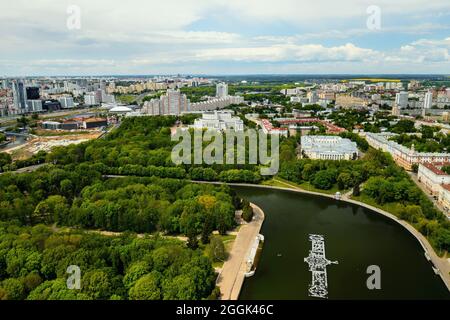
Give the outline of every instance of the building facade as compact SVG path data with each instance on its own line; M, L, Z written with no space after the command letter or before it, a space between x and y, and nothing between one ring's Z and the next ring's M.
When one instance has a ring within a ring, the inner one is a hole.
M337 136L301 136L301 149L302 155L312 159L329 160L354 160L358 158L358 151L356 143L348 139Z
M367 141L373 148L382 150L391 154L395 162L400 166L411 171L413 165L423 163L431 163L436 162L441 163L446 162L450 162L450 153L425 153L417 152L414 148L410 149L397 143L394 141L390 141L389 138L397 135L393 133L373 133L367 132L365 135Z
M218 83L216 86L216 97L219 98L223 98L228 96L228 84L224 83Z
M425 163L419 164L418 171L418 179L426 188L430 193L434 195L438 195L441 190L441 185L446 184L450 184L450 175L442 171L441 168L444 166L450 165L450 163Z
M232 112L228 111L213 111L211 112L204 112L201 119L196 119L192 128L199 129L229 130L240 131L244 131L244 124L242 120L238 117L233 116Z

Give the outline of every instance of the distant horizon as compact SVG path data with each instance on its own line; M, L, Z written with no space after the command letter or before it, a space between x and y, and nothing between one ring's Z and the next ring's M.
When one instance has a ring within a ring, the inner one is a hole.
M71 74L65 75L61 74L57 75L22 75L8 76L4 75L0 76L1 79L16 78L38 78L47 77L51 78L66 77L178 77L202 77L206 78L221 77L242 77L249 76L247 77L262 76L271 76L275 77L280 76L297 77L346 77L367 76L372 78L381 76L389 78L402 76L411 77L417 76L420 77L446 77L450 78L450 73L310 73L258 73L226 74L189 73L162 73L160 74Z

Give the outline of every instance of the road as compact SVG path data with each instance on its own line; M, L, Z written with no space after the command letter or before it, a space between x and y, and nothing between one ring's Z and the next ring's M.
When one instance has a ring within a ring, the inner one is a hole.
M9 171L1 173L0 174L0 175L6 173L20 173L31 172L35 171L43 166L47 165L47 163L43 163L43 164L34 165L18 169L14 171Z
M239 231L228 259L224 264L222 270L217 279L216 285L220 288L222 300L237 300L239 296L245 278L246 268L246 261L256 237L260 232L261 227L264 220L264 213L260 208L253 204L251 204L254 210L254 217L251 222L242 226Z
M412 172L408 172L411 178L416 184L430 200L443 214L447 216L448 219L450 219L450 213L446 211L444 207L441 205L439 203L430 193L430 191L426 189L426 188L423 184L418 181L417 174L416 174Z

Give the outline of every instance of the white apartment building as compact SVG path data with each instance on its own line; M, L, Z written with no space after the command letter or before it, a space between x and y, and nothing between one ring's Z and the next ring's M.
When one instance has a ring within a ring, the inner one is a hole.
M187 98L185 94L181 94L180 90L168 89L165 95L161 96L160 100L161 102L160 106L161 114L167 114L177 115L190 110L189 104L189 100Z
M309 91L307 94L308 102L312 104L314 104L318 102L319 98L319 97L316 91Z
M60 103L62 108L73 108L74 106L74 102L72 97L70 96L62 96L64 97L60 97L58 100Z
M86 93L84 96L84 104L89 106L96 105L100 104L100 101L97 100L97 96L95 92L89 92L91 93Z
M160 100L158 99L152 99L149 101L145 101L143 107L141 111L143 114L154 115L159 115L161 114L160 105Z
M233 116L232 111L213 111L211 112L206 112L202 113L202 119L196 119L191 127L197 129L204 129L225 130L244 131L244 124L242 120L238 117Z
M425 109L430 109L432 106L432 102L433 96L432 92L427 91L429 92L425 93L423 105L424 110Z
M429 190L431 194L438 195L440 191L442 184L450 184L450 175L442 171L441 168L446 165L450 165L450 163L425 163L419 164L418 173L418 180Z
M293 103L308 103L309 101L310 100L306 97L298 96L291 96L290 98L290 102Z
M395 142L387 139L396 135L395 133L373 133L367 132L365 135L366 139L370 146L376 149L380 149L391 154L395 162L407 170L412 170L412 165L421 163L446 162L450 162L450 153L425 153L417 152L414 148L410 149Z
M143 113L151 115L178 115L184 112L187 112L191 110L190 103L185 94L181 94L180 90L168 89L165 95L163 95L158 99L151 99L150 101L146 101L141 111Z
M228 95L228 84L224 83L218 83L216 86L216 97L221 98L227 97Z
M42 100L27 100L27 107L28 112L41 112L43 109L42 104Z
M450 184L444 184L440 186L440 189L438 197L438 203L443 207L448 219L450 219L449 211L450 207Z
M395 102L398 108L401 109L407 108L408 104L408 92L403 91L396 94Z
M296 88L284 89L280 90L280 94L281 93L288 96L299 95L303 94L305 89L307 88L297 87Z
M301 151L303 155L307 157L312 159L331 160L354 160L358 158L358 151L356 143L348 139L337 136L301 136Z
M450 175L446 173L441 170L442 167L450 165L450 163L425 163L419 164L418 173L418 178L419 182L423 184L428 191L437 198L438 203L442 206L449 219L450 217L448 214L450 207Z
M227 97L219 98L211 98L206 101L204 101L196 103L192 103L190 106L192 111L203 111L221 109L225 108L233 104L239 104L244 103L244 98L240 96L225 96Z

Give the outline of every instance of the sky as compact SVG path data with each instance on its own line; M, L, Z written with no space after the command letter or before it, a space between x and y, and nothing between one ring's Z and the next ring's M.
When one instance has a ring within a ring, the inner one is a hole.
M108 75L153 74L400 74L450 74L450 0L444 0L201 0L26 0L0 0L0 76Z

